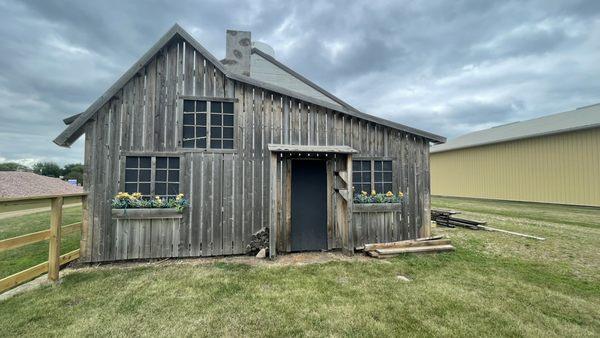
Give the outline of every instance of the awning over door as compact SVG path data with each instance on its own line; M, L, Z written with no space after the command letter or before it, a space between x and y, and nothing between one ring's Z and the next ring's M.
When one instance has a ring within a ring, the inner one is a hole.
M358 153L358 151L348 146L326 146L304 145L275 144L268 144L268 148L271 152L280 153L319 153L342 154L351 154Z

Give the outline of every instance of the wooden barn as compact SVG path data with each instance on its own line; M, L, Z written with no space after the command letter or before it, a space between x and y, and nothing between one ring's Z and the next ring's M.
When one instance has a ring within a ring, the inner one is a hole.
M89 193L85 204L81 249L82 260L92 262L147 258L232 255L244 253L253 233L264 227L269 229L269 255L297 251L342 249L347 254L367 243L411 239L428 234L430 221L429 145L446 141L443 137L360 112L343 101L277 61L269 45L252 41L250 32L226 31L226 59L218 60L179 25L175 25L112 86L83 112L64 120L68 126L53 142L66 148L85 134L85 188ZM111 211L111 198L120 191L139 192L148 196L172 196L182 192L191 203L182 213L165 210L149 213L132 210L125 214ZM353 187L355 191L403 192L403 203L383 205L353 203Z

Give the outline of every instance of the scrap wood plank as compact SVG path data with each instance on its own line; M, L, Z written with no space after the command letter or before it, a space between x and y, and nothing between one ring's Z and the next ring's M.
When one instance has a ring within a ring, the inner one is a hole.
M406 253L434 252L452 251L455 249L453 245L445 244L447 245L424 246L416 247L394 248L379 249L375 250L379 255L379 257L389 255L394 255Z
M538 240L545 240L545 238L516 232L500 229L487 226L481 226L479 227L485 230L500 232L510 234L528 238L530 238Z
M416 240L408 240L395 242L385 243L365 244L364 251L375 251L381 249L398 248L427 246L444 245L450 244L450 239L435 239L433 240L428 240L424 241Z

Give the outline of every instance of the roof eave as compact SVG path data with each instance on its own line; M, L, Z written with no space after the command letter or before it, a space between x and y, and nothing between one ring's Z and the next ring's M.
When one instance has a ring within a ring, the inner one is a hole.
M598 124L594 124L572 128L567 128L550 132L540 133L517 137L508 138L504 139L486 142L475 143L462 146L452 147L445 149L438 150L432 149L430 153L440 153L471 148L479 147L510 142L515 141L528 139L540 137L551 136L566 133L596 128L600 128L600 123Z

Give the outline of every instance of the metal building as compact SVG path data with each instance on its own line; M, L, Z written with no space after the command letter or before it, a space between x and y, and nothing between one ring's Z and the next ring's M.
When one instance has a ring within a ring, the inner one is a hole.
M552 203L593 206L600 206L600 103L570 111L519 122L512 123L463 135L444 144L433 146L431 150L431 182L433 195Z

